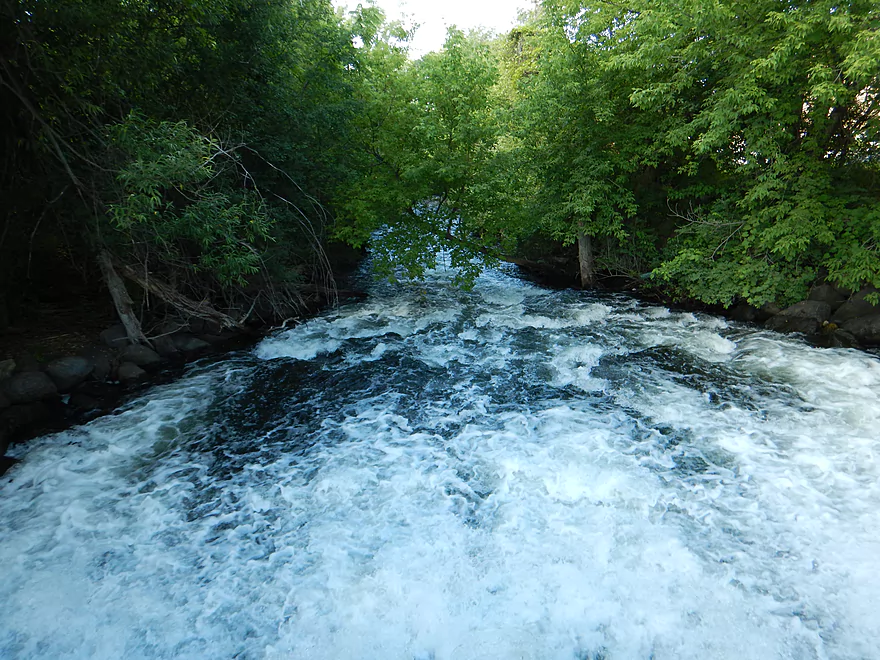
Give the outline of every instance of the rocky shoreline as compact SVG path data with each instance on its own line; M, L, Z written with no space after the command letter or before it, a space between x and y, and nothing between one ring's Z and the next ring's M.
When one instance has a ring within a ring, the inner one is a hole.
M10 444L26 441L43 433L61 430L113 411L126 399L148 386L176 378L190 362L212 355L221 355L253 344L270 331L269 327L244 328L229 332L198 320L187 323L165 323L148 346L129 343L123 325L116 325L104 330L96 341L84 347L75 355L64 356L44 363L27 354L0 362L0 474L14 461L4 456Z
M181 373L187 364L210 355L220 355L252 345L273 329L267 326L225 330L210 322L192 320L187 322L166 321L156 328L149 346L130 343L121 323L105 329L97 340L84 347L77 353L41 363L29 354L0 361L0 475L15 461L4 455L10 444L26 441L43 433L61 430L113 411L128 398L150 385L173 379ZM777 332L803 334L808 341L817 346L868 349L880 346L880 307L870 302L880 291L870 286L851 294L825 282L813 287L808 299L783 309L768 305L758 308L742 303L728 309L708 308L704 310L738 321L756 324ZM541 283L555 287L564 286L559 272L538 271L525 262L516 264ZM640 295L647 291L627 288L628 292Z
M804 335L813 344L824 347L868 349L880 346L880 307L871 302L880 292L871 285L853 293L826 283L820 283L813 287L807 299L782 309L769 305L759 309L743 304L730 308L725 315L734 320L761 324L767 329L783 333L798 333Z
M854 292L820 281L812 287L807 299L785 308L770 304L758 308L743 302L728 307L692 302L675 301L645 281L636 281L629 278L609 277L604 280L606 290L625 292L650 301L674 307L706 312L736 321L755 324L780 333L800 333L810 344L827 348L851 348L868 350L880 347L880 290L870 285ZM561 257L552 262L517 259L509 260L530 275L535 282L555 288L576 287L578 265L574 259ZM878 304L871 303L876 295Z

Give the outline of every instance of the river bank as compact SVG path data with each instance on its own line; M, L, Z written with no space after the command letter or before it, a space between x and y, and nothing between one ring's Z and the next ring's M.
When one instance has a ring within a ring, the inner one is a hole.
M341 301L361 299L364 294L353 286L352 276L361 260L362 254L339 245L333 254L337 277L334 290L311 284L301 287L301 306L294 316L282 320L267 313L253 313L236 328L222 328L215 323L195 318L183 319L159 307L146 315L143 322L149 341L148 345L132 345L105 292L92 292L64 301L54 299L34 304L29 319L19 327L11 328L0 337L0 475L16 462L5 454L12 444L26 442L47 433L62 431L112 412L150 387L178 379L196 361L209 361L252 346L273 331L300 323Z
M346 274L344 289L332 294L313 290L302 313L282 326L269 323L253 323L234 330L225 330L201 320L167 320L155 326L150 346L129 345L122 325L115 323L98 330L93 322L106 324L111 317L93 312L91 325L76 324L53 345L49 340L58 339L54 325L18 344L18 348L32 346L40 348L15 351L15 345L4 347L5 355L0 355L0 475L14 462L3 455L11 444L25 442L48 432L60 431L109 413L153 385L167 383L179 377L195 361L216 358L252 346L277 329L308 320L329 307L337 295L343 300L358 300L367 295L356 288ZM808 343L816 347L874 349L880 342L880 313L865 299L875 290L868 288L850 296L826 284L815 287L809 299L785 309L767 305L760 309L741 303L730 308L673 300L660 289L632 279L608 276L603 279L602 290L627 294L647 303L661 304L673 310L706 313L784 333L800 333ZM542 262L511 258L525 279L554 290L577 288L576 264L562 258Z
M648 278L634 278L606 274L599 278L600 288L608 291L625 292L645 301L662 304L673 309L704 312L739 322L754 324L782 334L800 334L812 345L823 348L854 348L868 351L880 347L880 307L871 302L875 296L880 296L880 290L870 285L855 291L847 290L822 280L815 282L806 299L784 308L773 304L767 304L759 308L742 301L728 307L675 298ZM554 288L577 288L578 273L576 257L561 257L545 260L533 260L514 258L507 260L517 265L536 283Z

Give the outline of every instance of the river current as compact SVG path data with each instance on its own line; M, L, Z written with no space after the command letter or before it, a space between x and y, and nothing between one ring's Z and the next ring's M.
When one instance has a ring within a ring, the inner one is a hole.
M880 659L880 360L861 351L816 349L798 340L700 315L645 304L628 297L541 289L502 269L483 274L473 291L458 290L442 271L420 286L374 285L369 300L340 307L221 361L199 363L177 382L154 388L115 414L18 448L22 461L0 479L0 658L151 658L373 660Z

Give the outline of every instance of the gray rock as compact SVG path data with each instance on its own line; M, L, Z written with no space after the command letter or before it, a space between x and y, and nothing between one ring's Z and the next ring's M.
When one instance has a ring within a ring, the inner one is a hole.
M170 336L159 336L152 340L153 347L158 354L163 357L173 357L178 356L179 352L172 337Z
M70 397L67 404L71 407L81 411L91 411L100 409L101 405L99 401L93 397L81 392L74 392Z
M53 361L47 365L46 372L54 382L57 387L59 392L64 393L69 392L89 377L93 372L95 368L95 364L90 360L84 357L78 356L60 358Z
M859 348L860 344L854 335L844 330L838 329L831 334L828 345L829 347L844 348Z
M191 335L182 333L173 336L174 344L178 350L184 353L193 353L209 349L211 345L206 342Z
M789 317L780 314L769 319L765 324L766 328L777 332L786 333L801 333L809 335L814 335L818 333L821 325L811 318Z
M100 338L103 343L109 347L114 348L119 348L129 344L127 333L123 325L117 324L105 330L100 333Z
M809 301L823 302L828 304L833 312L840 308L847 301L847 296L836 287L829 284L819 284L812 288L808 297Z
M16 369L16 364L15 360L10 359L6 360L0 361L0 382L12 376Z
M17 356L14 361L16 362L15 372L18 373L34 372L41 371L41 367L39 362L36 358L29 354L22 354Z
M742 322L756 322L758 319L761 311L745 302L740 302L728 310L727 315L731 320Z
M46 405L40 402L14 405L5 410L0 413L0 428L5 429L10 437L19 431L44 420L50 416L50 410Z
M770 304L766 304L759 309L749 304L744 301L740 301L728 311L727 316L731 319L735 321L754 323L762 323L781 311L776 305Z
M765 320L782 312L783 310L776 304L772 302L768 302L761 306L760 312L765 315Z
M218 344L222 344L230 341L237 337L238 333L231 331L224 331L218 334L212 334L200 335L198 338L213 346Z
M160 363L162 359L159 354L148 347L139 344L135 344L126 347L122 352L121 357L123 361L132 363L140 367L151 366Z
M13 404L32 403L57 394L57 388L54 382L44 373L38 372L25 372L16 374L4 384L4 393Z
M113 370L113 354L111 350L103 346L92 346L81 351L81 356L91 361L94 366L92 376L97 380L104 382L108 380Z
M872 315L859 317L848 321L843 324L842 329L852 335L861 343L875 345L880 344L880 312L876 312Z
M880 295L880 291L872 287L865 287L853 296L838 309L834 314L831 321L838 325L842 325L848 321L863 316L870 316L880 312L880 307L875 306L868 302L865 298L871 294L876 294Z
M9 439L9 433L4 429L0 428L0 456L3 456L6 452L10 444ZM0 464L0 474L3 474L5 471L4 467Z
M222 331L222 327L216 321L201 319L191 319L188 325L189 331L194 334L209 334L213 335L218 334Z
M830 305L824 302L807 300L799 302L781 311L780 314L787 317L804 318L812 319L821 324L828 320L831 314Z
M831 315L831 309L828 303L816 301L802 301L783 310L778 314L770 318L764 325L769 329L786 333L797 332L808 334L816 334Z
M124 383L129 384L139 381L146 377L146 372L137 365L131 362L125 362L120 365L117 373L118 379Z

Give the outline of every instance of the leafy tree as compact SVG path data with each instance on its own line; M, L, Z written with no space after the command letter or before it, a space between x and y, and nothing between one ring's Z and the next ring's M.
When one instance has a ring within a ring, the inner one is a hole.
M604 12L606 25L616 36L605 56L609 70L631 83L630 104L644 113L662 109L668 119L656 122L653 144L665 158L679 149L685 158L678 171L689 176L668 192L682 222L658 276L707 302L731 303L738 296L757 304L771 300L793 300L805 295L808 284L823 272L839 284L853 288L866 281L877 281L876 238L876 116L877 68L866 64L876 53L877 8L875 3L792 2L782 6L773 1L746 3L685 0L678 2L640 2L623 10L608 3L568 7L568 16L577 16L578 27Z
M96 263L115 265L143 289L173 305L185 299L209 300L237 314L254 306L248 297L268 295L279 310L298 299L285 283L297 284L314 267L326 279L328 270L321 246L330 193L351 171L345 148L353 105L347 70L354 52L350 34L327 0L196 0L188 3L144 2L109 4L97 0L3 1L1 8L6 36L0 57L0 87L5 102L3 190L6 203L0 233L1 290L15 290L24 273L20 260L8 259L36 236L46 238L46 249L36 255L48 263L57 261L57 241L88 274ZM187 304L180 311L195 313Z
M480 212L485 205L479 188L496 142L496 129L491 117L490 93L497 77L497 66L487 37L451 28L442 50L410 63L400 42L404 36L398 27L365 41L359 60L357 94L360 103L362 176L354 185L347 185L340 205L340 225L337 235L357 245L373 242L375 266L381 274L392 277L418 278L445 253L464 282L470 281L478 272L488 246L481 239Z

